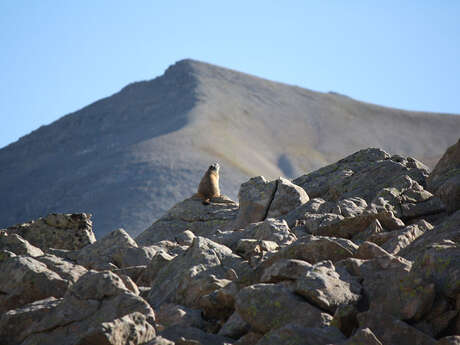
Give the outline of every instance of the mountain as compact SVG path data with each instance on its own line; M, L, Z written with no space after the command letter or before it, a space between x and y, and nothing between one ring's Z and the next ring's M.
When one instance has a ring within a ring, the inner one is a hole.
M163 75L152 80L133 83L125 87L121 91L38 129L0 150L0 228L51 213L89 212L93 214L94 228L98 237L122 226L132 235L138 234L175 203L188 197L194 192L203 173L211 162L218 160L221 165L221 191L235 200L238 186L250 176L263 175L271 179L280 176L295 177L344 157L348 153L367 147L380 147L387 151L412 156L432 166L446 149L457 141L460 131L460 116L399 110L365 103L334 93L322 93L271 81L205 63L187 59L178 62L167 69Z

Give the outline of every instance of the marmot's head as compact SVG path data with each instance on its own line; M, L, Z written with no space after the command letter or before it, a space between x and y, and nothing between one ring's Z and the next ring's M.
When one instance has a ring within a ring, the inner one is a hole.
M217 162L209 166L208 170L210 171L214 171L218 173L219 173L220 166L219 163L217 163Z

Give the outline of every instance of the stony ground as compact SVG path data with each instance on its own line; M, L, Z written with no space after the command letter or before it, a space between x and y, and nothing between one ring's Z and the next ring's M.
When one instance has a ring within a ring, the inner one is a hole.
M188 199L177 204L135 239L121 228L96 241L92 229L91 214L55 214L0 231L0 345L73 345L236 344L240 345L399 344L460 344L460 141L447 151L432 173L421 163L410 157L391 156L379 149L362 150L335 163L291 181L282 178L270 181L261 176L252 178L240 186L238 204L224 196L214 199L208 207L198 200Z

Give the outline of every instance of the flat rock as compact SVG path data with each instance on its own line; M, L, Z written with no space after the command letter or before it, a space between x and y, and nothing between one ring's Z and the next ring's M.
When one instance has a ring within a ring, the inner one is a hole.
M176 240L174 238L186 230L189 230L197 236L209 236L217 231L215 230L224 228L228 223L236 218L238 211L238 204L225 196L222 197L213 199L210 205L203 205L200 199L190 198L176 204L162 217L155 222L146 230L136 237L136 241L139 245L146 246L152 245L164 240Z

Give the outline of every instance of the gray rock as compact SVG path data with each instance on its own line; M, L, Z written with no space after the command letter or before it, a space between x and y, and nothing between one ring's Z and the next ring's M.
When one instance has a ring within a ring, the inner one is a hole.
M201 317L201 311L198 309L194 309L188 308L180 305L174 304L166 303L156 310L157 326L160 331L173 326L194 327L202 329L206 328L208 323Z
M31 257L17 256L8 259L0 263L0 275L2 278L0 281L0 312L21 307L31 302L43 299L52 296L58 298L63 296L69 286L69 282L61 277L56 273L48 269L46 265Z
M96 241L92 228L91 214L82 213L78 214L55 214L53 213L43 218L25 223L16 225L8 228L7 232L11 234L17 234L35 246L45 251L49 248L76 250L80 249Z
M283 215L288 213L295 208L304 204L309 201L309 197L304 189L294 184L288 180L280 177L276 182L276 191L268 209L267 218L276 218Z
M137 280L138 285L147 286L151 286L151 284L155 279L158 272L167 264L174 259L174 257L162 251L160 251L155 255L146 267L145 271L143 272Z
M0 319L0 337L3 345L11 345L20 344L23 339L29 334L28 329L40 321L48 312L56 307L61 302L52 296L48 298L33 302L22 307L5 312Z
M241 317L237 312L234 312L222 326L217 335L219 335L235 339L238 339L245 334L250 330L250 325L244 320Z
M161 336L167 339L175 342L175 344L180 345L225 345L233 343L233 339L214 334L209 334L197 328L192 327L172 326L161 332Z
M135 337L140 335L140 330L150 337L152 333L152 327L145 323L153 324L155 320L155 314L149 305L141 298L131 293L118 276L108 271L102 272L89 271L80 278L67 292L62 300L28 328L26 337L22 344L26 345L39 344L43 345L62 344L74 345L94 342L104 344L112 340L119 339L119 334L130 334ZM144 316L132 314L138 312ZM122 343L112 342L116 344Z
M61 277L71 282L71 283L75 283L79 278L87 272L86 268L80 265L77 265L69 261L50 254L48 254L35 258L39 261L45 264L50 270L55 272Z
M281 259L276 261L270 266L266 268L261 276L260 282L265 283L276 283L285 280L295 280L301 277L306 275L311 269L312 265L305 261L293 259Z
M118 229L108 234L100 240L85 247L79 251L76 258L78 263L79 264L88 268L101 269L107 269L109 264L113 264L117 267L122 267L133 266L141 264L146 264L149 258L154 257L152 251L145 250L138 247L136 243L124 229ZM138 255L146 260L138 260Z
M320 327L328 325L332 317L306 302L301 298L282 286L273 284L257 284L243 288L236 297L235 309L242 318L255 330L259 332L264 333L292 322L297 322L304 327Z
M194 240L195 236L193 232L189 230L185 230L185 231L179 234L175 237L175 240L179 243L177 244L189 246L193 243L193 238Z
M383 345L410 345L414 344L427 345L436 345L436 340L421 332L402 321L387 314L379 312L368 311L363 313L358 314L359 324L361 328L369 328L375 335Z
M435 167L429 177L427 182L428 184L428 189L440 197L446 206L449 213L454 213L455 211L460 209L460 138L457 143L449 147Z
M36 257L44 254L41 249L32 245L27 241L20 236L14 233L0 232L0 250L7 250L16 254L17 255L26 255Z
M233 229L238 228L244 228L247 224L263 221L267 216L271 204L275 195L277 185L277 181L267 181L262 175L257 177L254 177L241 185L238 196L240 209L239 207L238 215L235 221L231 226Z
M156 333L154 327L147 322L145 316L138 312L134 312L108 322L104 322L91 327L79 341L78 345L124 345L126 344L131 345L143 344L155 338Z
M372 331L368 328L361 328L351 337L345 341L344 342L336 343L336 345L354 345L358 344L369 345L382 345L382 344Z
M287 344L298 345L323 345L340 342L346 339L344 336L336 327L326 327L322 328L316 327L307 327L294 323L290 323L282 327L274 329L267 333L258 341L256 345L283 345Z
M337 307L356 303L360 297L361 287L357 281L345 272L339 274L335 269L334 265L329 261L323 261L312 266L306 274L299 277L295 283L295 292L304 297L311 303L324 310L334 313Z
M384 242L382 248L390 253L395 255L412 243L415 240L426 232L432 230L434 227L429 223L423 220L421 220L416 223L408 226L402 229L391 232L392 238Z
M423 255L430 246L436 243L440 243L446 240L450 240L454 242L460 242L460 211L457 211L438 225L432 231L427 231L416 239L397 254L411 260L415 260L418 256Z
M199 298L211 292L228 284L231 280L225 279L228 269L233 268L238 275L249 269L249 265L236 255L228 248L203 237L197 236L193 243L185 253L176 257L164 266L156 275L152 284L152 288L147 299L152 306L156 307L165 302L175 303L190 307L197 306Z
M306 190L310 197L314 198L319 197L329 200L338 200L353 197L360 197L369 202L374 199L378 192L382 189L392 185L394 181L401 176L408 175L415 180L423 185L429 172L428 168L411 158L405 159L401 159L398 157L391 157L384 151L377 149L366 149L357 152L335 163L293 180L293 183L300 186Z
M218 228L222 229L231 221L235 219L238 211L238 205L226 196L222 196L219 198L214 198L210 205L203 205L201 200L190 198L176 204L162 217L155 222L146 230L136 237L136 242L143 246L152 245L164 240L175 240L175 237L186 230L190 230L197 236L209 236L215 233Z

